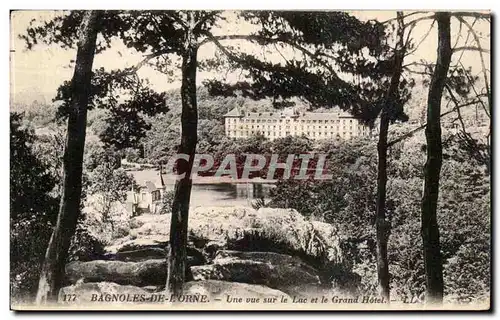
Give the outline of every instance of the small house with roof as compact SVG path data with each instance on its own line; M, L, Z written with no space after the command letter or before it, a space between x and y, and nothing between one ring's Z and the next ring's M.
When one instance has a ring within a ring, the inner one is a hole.
M162 200L165 195L166 186L162 175L162 171L160 167L160 171L148 170L130 172L134 177L137 184L136 187L132 187L130 191L127 194L126 207L133 217L139 215L146 213L153 214L159 214L161 208Z

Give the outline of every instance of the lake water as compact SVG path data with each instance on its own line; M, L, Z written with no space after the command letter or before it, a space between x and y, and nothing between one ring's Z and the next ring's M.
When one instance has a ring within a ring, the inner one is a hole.
M261 198L268 199L269 191L275 185L271 183L253 182L242 182L238 183L232 182L227 183L219 181L212 183L206 178L198 178L198 182L193 183L190 205L191 207L204 206L251 206L253 201ZM142 170L138 171L132 170L127 172L131 174L139 185L145 185L148 181L158 186L161 186L160 179L159 170ZM175 182L174 176L163 174L163 179L166 185L166 190L173 190Z
M261 198L268 199L269 191L273 186L272 184L250 183L235 184L231 183L219 183L217 184L194 184L192 188L191 199L190 203L191 207L206 206L251 206L254 201Z

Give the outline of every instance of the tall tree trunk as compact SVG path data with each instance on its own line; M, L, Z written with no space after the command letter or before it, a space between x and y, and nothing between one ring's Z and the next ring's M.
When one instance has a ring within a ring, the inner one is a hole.
M379 140L377 148L378 152L377 192L376 209L376 227L377 247L376 245L378 284L379 294L386 299L386 303L390 301L390 287L389 283L390 279L387 252L388 240L390 233L390 224L385 215L387 175L387 151L388 147L387 142L389 125L394 116L402 106L399 105L399 85L404 57L404 21L402 12L397 12L398 27L397 36L397 43L394 55L394 67L389 88L387 93L386 100L381 115Z
M191 174L196 147L197 139L197 123L198 119L197 108L196 85L197 59L197 45L193 39L188 34L184 52L182 56L182 84L181 89L182 111L181 120L182 124L181 141L178 153L189 155L189 161L177 161L177 169L179 174L185 173L184 177L176 182L172 207L172 214L171 219L167 277L166 288L173 294L177 295L182 293L182 288L185 281L187 237L188 231L188 222L190 199L192 184Z
M96 44L96 40L98 29L98 11L87 11L84 16L80 27L78 47L74 73L72 80L72 86L71 109L68 116L67 135L63 160L63 175L62 194L57 222L49 242L41 272L36 300L38 304L56 300L64 278L64 269L68 254L71 239L75 232L80 211L82 184L82 168L86 129L87 107L89 101L91 76Z
M450 13L446 12L437 12L436 17L438 24L438 44L436 66L431 80L428 97L427 114L427 126L425 131L427 146L427 159L424 168L424 186L421 210L421 218L422 224L421 233L423 241L425 271L426 275L426 303L442 303L443 297L443 275L442 258L440 249L439 230L437 222L437 207L439 187L439 180L442 163L442 149L440 115L442 95L452 55L450 29Z

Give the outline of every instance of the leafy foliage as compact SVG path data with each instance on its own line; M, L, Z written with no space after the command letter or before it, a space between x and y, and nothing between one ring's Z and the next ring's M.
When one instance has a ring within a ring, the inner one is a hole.
M21 115L13 113L10 120L11 130L11 136L10 189L10 205L12 218L19 219L42 213L49 214L46 204L55 201L46 194L51 192L55 185L55 177L49 175L48 170L48 164L40 161L33 151L33 146L35 139L34 132L21 127Z
M40 269L51 232L51 227L55 222L59 199L50 195L56 184L56 177L52 176L48 164L41 161L34 149L35 137L33 131L21 126L22 118L20 114L12 113L10 119L11 132L10 147L11 152L10 169L10 231L11 249L10 253L11 265L10 275L11 279L11 292L13 296L22 296L34 293L37 287L39 273L31 271Z
M174 192L173 190L171 191L166 191L164 194L162 198L160 207L159 212L161 214L171 214L173 201L174 199Z
M92 87L91 92L92 98L89 107L90 111L93 107L103 108L107 110L105 118L103 119L103 127L98 133L99 137L106 145L121 149L133 147L137 147L141 138L145 136L147 130L151 128L150 124L145 120L145 116L150 116L160 113L166 112L168 108L165 103L165 93L157 93L147 87L147 81L139 79L137 76L131 75L124 71L115 70L108 73L102 68L95 71L92 80ZM54 101L61 101L57 115L60 119L66 117L70 108L71 87L70 82L66 81L59 89Z
M128 174L122 169L113 169L112 165L108 163L100 163L94 170L90 172L89 177L90 186L89 187L89 192L93 197L95 201L95 207L102 216L102 222L106 224L110 224L113 230L113 219L111 215L112 206L117 202L125 202L126 198L126 193L134 187L135 182L132 176Z

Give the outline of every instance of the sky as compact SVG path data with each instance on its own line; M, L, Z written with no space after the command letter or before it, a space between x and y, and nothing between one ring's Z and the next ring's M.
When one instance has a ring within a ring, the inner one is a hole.
M73 71L70 61L75 59L76 50L64 50L54 45L50 46L39 44L30 51L26 50L23 40L19 38L19 34L24 33L32 19L42 21L50 19L61 12L51 11L16 11L11 14L11 29L10 78L11 102L16 103L30 104L34 101L45 102L50 102L55 95L57 88L63 81L71 79ZM135 65L142 60L142 55L124 46L118 41L114 41L112 48L96 56L94 62L94 68L104 67L108 70ZM408 63L422 59L434 62L436 57L437 37L437 29L435 25L428 36L415 53L404 62ZM145 66L139 72L140 77L148 79L155 90L162 91L180 87L179 79L171 79ZM251 31L250 27L232 20L234 13L229 11L225 13L230 19L218 29L214 30L214 34L244 34ZM396 18L396 11L353 11L352 14L363 20L374 19L380 21ZM465 66L471 66L476 74L481 70L478 52L465 52L461 60ZM422 21L413 29L412 36L417 44L427 32L431 25L431 21ZM486 49L490 49L489 31L489 23L482 22L475 25L475 29L485 37L481 45ZM458 24L454 21L452 25L452 45L458 37L460 47L466 35L464 27L459 35ZM213 44L206 44L199 51L200 58L206 58L213 57L216 50ZM199 72L197 78L199 85L204 79L212 78L215 74ZM238 78L237 74L223 75L234 81ZM257 49L248 47L250 52L258 54ZM487 64L489 69L489 54ZM457 52L454 57L460 56Z

